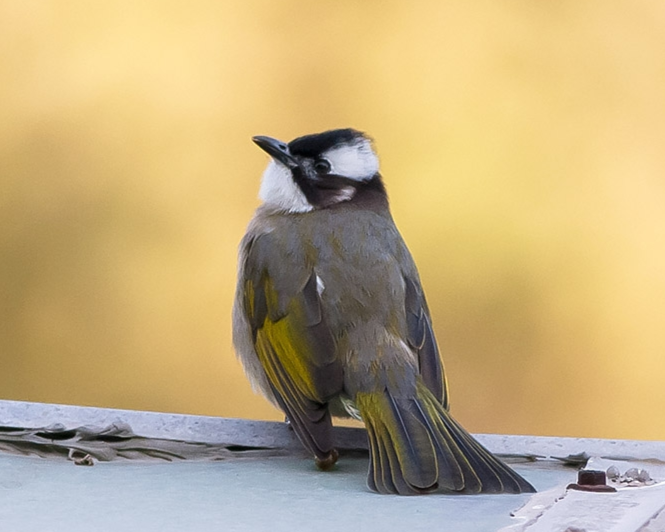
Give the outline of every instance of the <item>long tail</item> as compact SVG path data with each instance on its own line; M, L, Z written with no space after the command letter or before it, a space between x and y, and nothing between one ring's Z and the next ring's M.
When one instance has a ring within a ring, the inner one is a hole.
M534 487L494 456L461 427L421 381L417 383L416 398L394 398L387 392L358 393L356 403L367 428L370 451L370 465L368 475L368 488L380 493L405 495L426 493L437 490L464 494L487 493L512 493L535 492Z

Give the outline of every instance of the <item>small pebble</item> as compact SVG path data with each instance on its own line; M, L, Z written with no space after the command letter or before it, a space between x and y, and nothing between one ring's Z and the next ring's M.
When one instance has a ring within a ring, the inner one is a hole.
M629 469L628 469L624 475L624 476L628 482L629 482L638 478L639 470L636 468L631 468Z
M619 469L615 466L613 465L608 468L606 472L606 475L608 479L613 480L617 479L620 477L620 473Z
M645 469L640 469L637 474L636 479L642 482L647 482L652 479L651 478L649 472Z

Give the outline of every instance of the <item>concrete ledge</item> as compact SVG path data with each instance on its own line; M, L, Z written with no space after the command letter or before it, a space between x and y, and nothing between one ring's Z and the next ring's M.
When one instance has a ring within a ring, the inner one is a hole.
M0 426L11 426L29 428L44 427L58 423L68 428L83 426L103 427L120 421L129 424L135 433L142 436L202 443L301 450L301 446L293 432L286 423L215 417L149 412L4 400L0 400ZM492 452L505 455L516 454L527 454L548 457L562 457L582 453L616 459L656 459L665 460L665 441L614 440L601 439L485 434L475 434L476 438ZM337 445L342 450L368 449L364 429L335 427Z

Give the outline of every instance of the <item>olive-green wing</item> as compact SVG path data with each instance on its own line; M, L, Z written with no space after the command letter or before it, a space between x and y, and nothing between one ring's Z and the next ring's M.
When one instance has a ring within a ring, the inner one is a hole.
M244 269L244 306L251 328L255 350L277 401L284 411L302 442L316 457L322 460L328 457L333 448L331 417L326 404L341 391L343 384L342 367L336 356L335 342L323 316L315 272L301 261L291 261L285 256L278 256L269 261L271 242L269 236L256 238L249 246ZM271 253L279 253L276 248Z
M447 409L449 403L445 378L434 333L432 328L430 315L422 288L418 279L405 277L405 303L407 322L407 343L417 352L419 364L419 370L424 383L433 395L442 402L443 407Z

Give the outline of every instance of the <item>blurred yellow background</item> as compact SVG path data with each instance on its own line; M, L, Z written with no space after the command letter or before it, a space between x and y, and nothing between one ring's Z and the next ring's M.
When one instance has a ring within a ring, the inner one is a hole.
M255 208L260 176L268 158L249 139L258 133L285 139L336 127L357 127L375 137L395 219L418 262L449 378L454 415L471 431L665 440L665 5L662 1L451 2L165 1L5 1L0 3L0 398L280 420L281 415L251 390L231 349L230 322L238 243Z

